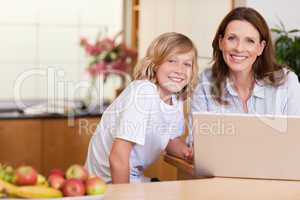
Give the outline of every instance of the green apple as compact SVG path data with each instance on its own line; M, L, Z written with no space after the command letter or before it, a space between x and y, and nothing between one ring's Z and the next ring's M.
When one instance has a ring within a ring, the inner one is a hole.
M5 172L5 171L0 169L0 179L2 179L3 180L6 173Z
M75 164L71 166L67 169L66 174L66 178L69 179L73 179L71 178L77 179L81 179L79 180L85 181L88 177L88 173L86 169L82 166L77 164Z
M106 186L105 182L98 177L96 176L92 176L94 177L89 177L86 181L86 193L89 195L96 195L103 194L106 190L107 186Z

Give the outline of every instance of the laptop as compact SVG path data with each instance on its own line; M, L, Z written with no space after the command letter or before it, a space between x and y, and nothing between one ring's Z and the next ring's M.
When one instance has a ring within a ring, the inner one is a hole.
M300 180L300 118L295 116L252 115L244 114L231 114L193 113L194 158L195 166L195 175L202 177L229 177L250 178L273 179L296 180Z

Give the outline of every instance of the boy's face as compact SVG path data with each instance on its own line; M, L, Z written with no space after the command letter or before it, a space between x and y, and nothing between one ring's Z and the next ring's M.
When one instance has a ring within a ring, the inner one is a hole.
M193 62L194 55L193 51L188 51L190 52L184 53L171 54L158 68L156 73L156 77L158 82L158 87L160 92L160 96L163 98L169 96L173 94L181 91L190 81L192 76Z

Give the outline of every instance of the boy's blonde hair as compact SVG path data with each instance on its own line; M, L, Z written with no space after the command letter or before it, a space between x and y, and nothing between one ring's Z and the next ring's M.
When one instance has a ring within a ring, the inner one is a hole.
M198 75L197 49L191 40L186 36L182 34L173 32L169 32L160 35L151 43L147 50L146 55L137 65L134 70L134 74L133 75L135 80L141 80L145 79L149 80L157 85L156 74L157 68L168 59L171 55L185 53L192 51L194 55L193 59L192 72L191 82L188 84L179 92L178 97L184 99L190 97L198 81L197 79Z

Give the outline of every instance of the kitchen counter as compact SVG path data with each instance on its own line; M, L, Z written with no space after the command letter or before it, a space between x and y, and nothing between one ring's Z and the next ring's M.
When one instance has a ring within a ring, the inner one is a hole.
M63 114L57 113L50 113L32 114L28 114L21 112L17 111L3 112L2 113L0 109L0 120L17 119L41 119L66 118L73 118L92 117L101 117L102 113L103 112L97 111L89 111L77 110L73 112L67 113L61 113Z
M23 102L21 106L17 106L15 102L11 100L3 101L3 99L0 103L0 118L5 120L10 119L42 119L65 118L71 118L94 117L100 117L105 109L109 104L108 102L101 106L94 106L93 108L87 109L84 107L84 103L81 101L68 102L64 104L72 105L72 108L66 109L59 105L54 107L57 111L48 111L47 105L51 103L46 100L30 100Z
M108 190L105 194L104 200L146 200L150 199L161 200L186 200L213 199L217 200L221 199L228 200L240 199L247 200L286 200L299 199L300 195L300 181L285 181L267 180L245 179L221 178L211 178L209 179L191 180L162 182L138 184L129 184L109 185Z
M210 199L231 199L256 200L261 199L265 200L268 199L277 200L299 199L300 191L300 181L274 180L233 178L216 177L212 178L198 177L195 175L193 163L181 159L164 153L164 161L177 168L177 179L182 181L178 181L170 183L163 183L169 188L164 191L164 186L140 186L139 190L143 190L147 187L147 193L155 190L154 187L162 188L159 193L165 197L159 199ZM112 186L111 190L115 190L114 186ZM113 194L111 198L106 199L114 199ZM168 190L173 192L167 193ZM146 198L138 198L141 199L148 199Z

